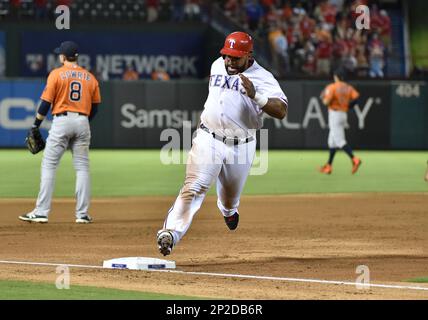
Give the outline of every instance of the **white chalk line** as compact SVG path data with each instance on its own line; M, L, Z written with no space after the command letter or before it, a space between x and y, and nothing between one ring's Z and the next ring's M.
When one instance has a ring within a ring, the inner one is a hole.
M395 285L381 284L374 284L368 283L368 284L353 282L329 280L295 278L251 275L233 274L214 273L206 272L197 272L177 270L158 270L154 269L152 270L142 270L142 271L171 273L202 276L220 277L231 278L252 279L261 280L282 281L293 282L316 283L320 284L341 285L355 286L359 288L367 289L372 288L402 289L413 290L428 291L428 287ZM24 262L26 261L6 261L0 260L0 264L14 264L23 265L46 266L64 266L80 268L102 269L113 270L119 270L121 269L105 268L101 266L84 265L60 263Z

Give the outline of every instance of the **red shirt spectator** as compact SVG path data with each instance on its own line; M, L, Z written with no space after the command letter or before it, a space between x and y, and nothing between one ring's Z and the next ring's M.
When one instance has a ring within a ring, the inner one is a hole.
M300 22L300 30L304 40L308 39L314 31L315 27L316 24L314 20L309 17L310 16L305 15L303 19Z
M340 59L347 54L348 48L347 44L345 40L340 38L337 38L334 42L332 48L332 53L334 58L339 59Z
M56 6L62 5L69 6L71 5L72 0L57 0L56 2Z
M388 15L385 10L381 10L380 12L381 30L380 32L382 36L390 36L391 32L391 21L389 16Z
M326 41L322 41L318 44L317 49L317 58L320 59L327 59L331 57L332 53L332 45L330 42Z
M269 26L275 23L280 19L277 18L279 18L277 14L275 5L271 5L273 6L269 7L267 12L265 15L265 20Z
M21 0L10 0L10 5L14 8L19 8L21 5Z
M286 4L283 8L283 18L288 21L289 20L290 20L293 15L293 11L290 5L288 4Z
M331 25L335 25L336 21L336 16L337 12L336 7L332 5L328 2L326 2L324 6L321 6L321 11L325 22Z
M46 7L47 5L47 0L35 0L34 2L36 7Z

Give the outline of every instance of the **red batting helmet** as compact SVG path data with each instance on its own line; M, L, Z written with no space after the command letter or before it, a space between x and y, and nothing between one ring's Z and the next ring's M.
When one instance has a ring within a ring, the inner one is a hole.
M233 32L226 37L224 45L220 52L223 55L227 55L237 57L242 57L249 53L253 51L253 42L252 37L248 34L244 32Z

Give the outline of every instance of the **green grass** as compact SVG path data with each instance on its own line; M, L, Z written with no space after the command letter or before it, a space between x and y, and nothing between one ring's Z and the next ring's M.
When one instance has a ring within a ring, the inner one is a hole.
M407 282L422 283L428 283L428 277L420 277L422 278L417 278L406 280Z
M70 284L69 289L57 289L55 283L46 283L22 281L2 281L0 283L0 300L177 300L200 299L195 297L179 296L152 293L148 293L136 291L122 290L84 286L79 286Z
M249 177L244 190L246 195L263 194L328 193L369 192L428 192L428 185L423 179L428 156L426 152L377 152L365 151L356 153L364 161L357 175L351 175L351 162L343 152L337 153L332 176L328 176L318 173L317 168L327 160L328 155L327 151L270 151L268 170L267 174ZM182 185L185 172L185 165L165 165L161 164L158 150L145 151L139 150L91 150L91 157L92 197L160 195L176 195ZM43 154L33 155L24 150L0 150L0 197L28 197L32 198L37 196L40 180L40 165ZM58 169L54 197L74 197L74 172L70 152L66 152ZM210 194L215 194L215 188L211 188Z

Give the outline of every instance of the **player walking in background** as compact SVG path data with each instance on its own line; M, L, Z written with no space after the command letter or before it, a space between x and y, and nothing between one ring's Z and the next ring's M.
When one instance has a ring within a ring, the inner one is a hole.
M39 127L52 106L53 119L42 161L40 189L35 209L30 213L20 216L19 219L30 222L47 223L50 210L55 181L56 170L60 160L66 149L70 147L73 157L73 162L76 173L76 223L89 223L93 221L88 213L90 202L89 146L91 135L89 122L95 115L101 100L98 82L92 74L77 64L78 52L78 45L70 40L62 43L54 52L59 55L59 60L64 65L51 71L47 80L47 84L41 96L41 102L32 129Z
M352 149L347 143L345 136L345 127L347 124L347 113L350 108L354 107L360 94L352 86L344 82L344 76L342 72L335 72L334 77L334 83L328 85L321 93L321 98L323 102L328 108L329 137L328 135L329 156L328 162L320 168L320 172L326 174L332 174L332 166L335 155L338 149L343 149L352 161L352 174L355 174L362 162L358 157L354 156Z
M158 232L157 241L160 252L164 255L170 254L172 249L182 238L190 226L194 216L201 206L207 192L215 179L217 184L218 207L229 229L233 230L237 229L239 218L238 207L241 194L252 164L256 147L255 131L261 128L263 123L262 118L264 112L275 118L281 119L286 116L288 105L287 99L274 76L258 64L252 57L253 41L250 35L243 32L234 32L227 36L223 47L220 52L222 56L217 59L211 66L209 86L209 93L202 112L198 129L188 159L184 184L174 204L170 209L164 222L163 229Z

